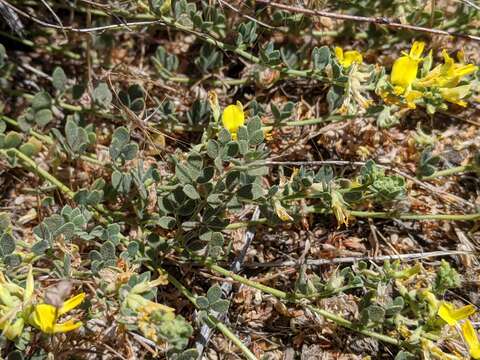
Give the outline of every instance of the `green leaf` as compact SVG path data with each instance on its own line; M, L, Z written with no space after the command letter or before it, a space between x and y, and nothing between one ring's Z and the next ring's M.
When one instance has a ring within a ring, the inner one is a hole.
M207 154L210 158L214 159L218 156L220 148L220 147L219 143L215 140L212 139L208 141L207 144L206 151L207 149Z
M124 146L121 153L125 161L126 160L133 160L137 154L139 149L138 144L134 143L131 143Z
M222 313L226 313L228 310L230 303L228 300L219 300L214 303L210 305L210 308L215 311L222 314Z
M377 305L371 305L367 308L368 318L369 320L375 323L381 323L384 321L385 317L385 311L381 306Z
M194 186L190 184L186 184L182 189L185 194L186 195L190 198L194 200L200 199L200 196Z
M82 128L77 125L72 119L68 119L65 126L66 141L68 145L73 153L79 155L83 153L86 149L88 145L88 136L86 131Z
M173 229L176 223L176 219L172 217L166 216L162 216L157 222L158 225L164 229Z
M200 184L204 184L208 182L213 178L214 174L214 167L210 166L211 167L207 167L202 170L202 174L197 178L197 182Z
M92 250L91 252L90 250L89 256L90 260L95 261L102 261L103 258L101 253L100 252L96 250Z
M256 131L250 134L249 143L251 145L259 145L263 142L264 138L264 135L263 130L259 129L261 130L256 130Z
M207 298L203 296L198 296L196 299L196 303L199 309L203 310L208 308L209 306L209 302Z
M110 90L109 89L107 84L103 82L102 82L98 84L98 86L94 89L93 94L93 98L96 104L101 106L105 108L109 107L112 101L112 94Z
M343 99L345 89L343 87L336 85L332 85L334 86L331 86L326 96L328 105L329 105L329 111L332 112L341 106Z
M7 230L11 223L10 217L9 213L5 212L0 212L0 233L5 232L3 231Z
M0 241L0 249L3 256L5 256L14 252L15 248L15 240L10 234L6 233L5 233L1 236Z
M249 134L253 134L255 131L260 130L261 130L262 126L262 124L261 120L258 116L254 116L247 124L247 129Z
M179 181L183 184L190 183L194 180L193 179L190 174L187 167L182 164L177 164L175 167L175 175Z
M224 159L228 159L230 157L234 157L238 154L239 150L239 146L237 142L232 141L232 142L227 143L224 149L225 154L224 155Z
M66 87L67 79L66 75L64 71L61 67L56 67L53 72L52 75L52 83L56 90L60 91L58 92L62 92L64 91Z
M48 241L44 240L41 240L37 242L32 246L32 252L36 255L40 255L44 253L50 246Z
M66 223L60 227L58 229L56 233L58 234L62 234L66 240L69 240L74 236L75 232L75 226L72 222L68 222Z
M208 291L207 292L207 297L210 304L212 304L217 301L221 299L222 295L222 291L220 286L219 285L215 285L211 287L210 287Z
M251 200L255 200L263 196L263 190L260 185L259 185L255 183L253 184L248 184L240 188L237 193L238 196L244 198Z
M115 254L116 252L115 245L110 241L106 241L100 248L100 252L104 260L107 259L114 259L116 258Z
M223 128L219 131L218 138L219 142L224 145L230 141L231 141L231 135L227 129Z
M10 254L6 256L5 255L4 261L7 266L11 267L15 267L21 265L22 261L22 257L18 254Z
M39 150L39 148L32 143L23 143L19 148L20 151L24 154L30 157L35 155L38 154Z
M330 62L331 54L330 50L327 46L323 46L319 48L315 47L312 52L312 59L313 65L315 70L320 71L322 71Z
M45 126L52 121L53 117L53 114L51 110L49 109L41 109L35 113L35 121L38 126L43 127Z
M14 131L11 131L7 133L4 139L4 143L3 147L7 149L11 148L15 148L19 146L20 145L22 140L22 136L18 133Z
M139 246L138 242L134 241L133 241L128 244L127 249L128 255L132 258L136 255L139 250Z
M36 111L40 111L38 110L50 108L52 104L52 100L50 95L46 92L44 91L40 91L42 92L37 93L32 100L32 108Z
M241 126L238 130L237 135L237 139L240 140L247 140L248 142L248 137L249 131L248 133L247 127L243 126Z

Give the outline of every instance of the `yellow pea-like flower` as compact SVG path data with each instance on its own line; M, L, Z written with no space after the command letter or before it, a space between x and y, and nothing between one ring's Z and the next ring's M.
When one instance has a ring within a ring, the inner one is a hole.
M450 56L446 50L442 50L442 54L444 59L444 64L438 65L422 78L416 82L416 86L421 87L425 87L436 86L441 88L448 87L456 87L462 78L471 74L478 70L478 67L473 64L456 63L454 59Z
M414 42L409 53L410 54L405 54L396 60L393 65L391 75L391 83L394 85L396 94L399 95L403 94L411 85L415 80L417 76L418 69L418 65L422 60L421 56L423 52L425 46L425 42Z
M450 303L446 302L442 302L438 309L438 313L439 317L445 321L448 325L452 326L456 325L459 321L467 318L476 312L474 305L467 305L460 308L456 308Z
M467 344L468 345L470 354L473 359L480 359L480 342L471 322L467 320L463 323L462 328L462 332L464 339Z
M342 48L338 47L335 47L335 54L339 62L342 66L346 68L350 67L353 63L361 64L363 62L363 58L360 52L353 50L346 51L344 52Z
M34 326L43 332L49 334L68 332L79 328L82 324L82 322L76 322L71 319L61 323L57 323L58 318L77 307L84 301L85 293L81 293L64 302L62 306L59 308L49 304L43 303L36 305L29 319L30 324Z
M471 85L461 85L463 86L459 86L451 88L445 87L447 88L440 88L440 93L443 99L451 103L454 103L460 106L465 107L467 106L467 102L461 99L468 95L471 89Z
M223 126L229 131L233 139L236 139L238 130L240 127L244 125L245 121L245 117L243 109L243 106L238 100L237 103L228 106L224 109L222 117Z

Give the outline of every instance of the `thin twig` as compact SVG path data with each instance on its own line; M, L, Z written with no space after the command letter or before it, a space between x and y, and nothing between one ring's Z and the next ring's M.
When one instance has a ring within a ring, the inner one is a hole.
M256 4L262 4L292 12L301 13L307 15L331 18L341 20L372 23L377 25L381 25L396 29L409 30L433 34L443 36L449 36L462 38L474 41L480 42L480 37L472 35L460 33L437 29L429 28L406 24L398 23L384 17L369 17L352 15L342 14L324 11L307 9L305 8L292 6L279 3L268 0L256 0Z
M460 255L474 255L474 251L449 250L451 251L438 251L418 253L391 255L386 255L370 257L371 256L355 257L345 257L330 259L309 259L305 260L304 264L310 266L316 266L337 264L352 263L360 261L383 262L393 260L410 261L427 258ZM253 262L244 264L245 267L250 268L259 268L282 267L299 267L300 265L297 261L293 260L287 261L259 262Z
M266 28L273 30L273 29L278 30L280 30L274 27L263 22L253 17L243 13L238 9L226 1L222 0L218 0L221 4L226 6L241 16L252 21L261 25Z
M20 15L31 20L36 23L45 27L57 29L64 31L76 32L81 33L96 32L114 29L121 28L127 28L127 31L129 27L144 26L148 25L161 24L165 24L164 20L140 21L127 23L106 25L104 26L81 28L77 28L70 26L61 26L46 22L21 10L4 0L0 0L0 3L2 3Z
M53 16L58 23L61 28L64 35L67 40L67 35L64 29L64 27L62 23L60 18L58 16L53 10L47 2L48 1L42 0L41 1L42 3L48 10Z

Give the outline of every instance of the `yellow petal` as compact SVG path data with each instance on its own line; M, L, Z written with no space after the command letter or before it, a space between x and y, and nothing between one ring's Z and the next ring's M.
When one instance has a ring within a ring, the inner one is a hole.
M415 109L416 107L416 100L421 99L423 95L421 92L414 90L412 90L405 93L405 98L407 102L407 106L411 109Z
M351 66L352 62L353 64L354 62L359 64L363 62L363 58L361 54L357 51L351 50L353 51L348 51L344 53L345 60L344 61L347 65L347 67Z
M31 317L31 324L41 330L42 332L50 334L53 333L53 329L56 322L57 316L57 310L54 306L47 304L39 304L35 306L35 307Z
M19 335L20 336L23 330L24 326L24 320L21 318L17 318L13 324L8 324L8 326L5 326L3 333L8 339L12 341L16 339Z
M449 102L457 104L461 106L466 106L467 102L460 100L466 97L470 92L471 86L469 85L462 85L464 86L460 86L451 88L445 87L447 88L441 88L440 91L440 95L441 93L443 99Z
M391 77L391 82L394 86L399 87L406 89L411 85L416 78L418 69L418 65L419 61L415 60L408 56L402 56L395 61L392 68Z
M438 315L448 324L452 326L456 325L456 323L460 320L466 319L469 316L475 313L475 307L472 305L467 305L457 309L451 304L443 301L438 310Z
M59 310L58 312L58 316L60 316L75 308L81 304L84 300L85 296L85 293L81 293L71 298L64 302L62 306Z
M82 322L76 322L73 320L69 320L61 324L55 324L53 329L53 333L62 333L72 331L82 326Z
M238 101L236 105L230 105L225 108L223 112L222 121L224 126L232 135L232 137L236 137L236 134L239 128L244 125L245 119L243 108L242 104Z
M466 320L463 324L462 327L462 331L465 341L467 344L469 348L470 354L474 359L480 359L480 342L474 329L470 321Z
M466 64L468 65L463 65L456 68L455 71L455 75L459 77L467 76L468 75L478 70L478 67L472 64Z
M342 66L346 68L350 67L353 63L358 63L358 64L362 63L363 59L362 55L357 51L353 50L348 51L344 52L342 48L338 47L335 47L335 54L338 60L338 61Z
M335 47L334 51L336 56L339 61L339 62L343 61L344 58L343 49L339 47Z
M409 55L415 60L420 60L426 43L422 42L415 41L412 46Z

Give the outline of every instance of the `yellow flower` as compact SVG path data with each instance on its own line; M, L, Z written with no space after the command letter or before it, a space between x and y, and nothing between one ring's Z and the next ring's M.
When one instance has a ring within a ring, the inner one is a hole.
M338 60L338 61L342 66L346 68L350 67L353 63L356 63L361 64L363 60L363 58L361 54L357 51L353 50L347 51L344 52L342 48L338 47L335 47L335 54Z
M407 103L408 108L413 109L417 108L416 107L416 100L421 99L423 95L423 93L419 91L415 90L407 90L404 95L405 99Z
M24 322L23 318L18 318L12 323L7 323L3 329L3 334L8 339L13 341L14 340L19 336L20 336L23 330L24 326Z
M230 105L225 108L223 112L222 119L223 125L231 134L233 139L236 139L238 130L242 126L243 126L245 122L245 118L242 105L238 100L236 105Z
M331 191L331 209L333 213L337 220L338 227L339 227L343 224L348 225L350 214L347 208L346 207L347 205L342 196L340 192L336 191Z
M212 111L215 123L217 123L219 119L220 115L220 108L218 100L218 96L216 92L214 90L210 90L208 93L208 99L210 107Z
M417 41L413 43L409 54L405 54L396 60L393 65L391 75L391 82L395 88L395 92L398 96L402 94L409 88L416 78L418 70L418 66L422 59L421 57L426 43Z
M440 88L440 95L441 93L443 99L449 102L457 104L457 105L465 107L467 103L461 99L465 97L469 94L471 87L470 85L462 85L464 86L460 86L451 88L445 87L447 88Z
M286 210L281 204L279 200L274 200L273 203L274 209L277 216L283 221L293 221L293 219L288 213Z
M63 323L57 323L58 318L80 305L84 301L85 293L81 293L64 302L62 306L58 308L52 305L44 303L36 305L28 321L34 326L43 332L49 334L72 331L80 327L83 323L79 322L75 322L72 318Z
M474 305L467 305L460 308L456 308L451 304L447 302L442 302L438 310L438 314L440 318L444 320L448 325L452 326L456 325L458 321L468 318L468 317L476 312Z
M461 360L464 358L461 358L455 355L445 353L444 351L433 342L424 338L420 339L422 351L422 358L429 359L452 360Z
M457 86L461 79L466 76L469 75L478 70L478 67L472 64L456 63L454 59L450 57L447 51L443 49L442 53L444 60L444 64L438 65L425 76L417 81L415 85L419 87L425 87L436 86L441 88L446 87L453 87Z
M462 331L464 339L467 344L469 348L470 354L473 359L480 359L480 342L474 329L472 323L468 320L467 320L463 323L462 327Z

